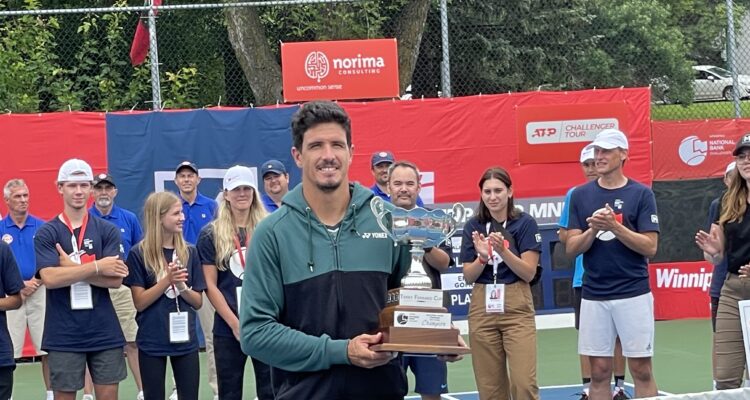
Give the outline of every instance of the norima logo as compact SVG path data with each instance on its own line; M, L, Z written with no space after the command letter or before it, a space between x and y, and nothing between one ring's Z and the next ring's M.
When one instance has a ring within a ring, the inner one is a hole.
M705 272L705 268L701 268L699 273L681 273L678 268L656 268L657 280L657 288L699 288L705 292L711 286L712 272Z

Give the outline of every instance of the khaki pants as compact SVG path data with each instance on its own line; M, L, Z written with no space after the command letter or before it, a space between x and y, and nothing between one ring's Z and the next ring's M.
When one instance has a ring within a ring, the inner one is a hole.
M213 331L215 310L205 293L202 294L203 298L202 306L197 312L203 332L205 340L205 347L207 359L207 374L209 385L212 389L214 395L218 395L218 389L215 359L213 341Z
M470 333L470 345L472 349L472 362L480 400L528 400L539 399L536 375L536 341L535 314L531 292L528 283L521 281L505 286L505 313L485 313L485 287L492 285L474 284L468 320Z
M738 306L738 301L750 299L750 279L740 279L737 274L729 273L722 287L716 319L716 331L714 337L716 360L714 366L714 378L716 382L716 388L720 390L738 388L742 386L744 368L746 362L741 324Z
M21 358L24 345L27 326L37 355L46 355L47 353L40 350L43 336L46 305L46 287L42 285L29 297L25 298L20 308L15 310L6 311L7 325L13 346L14 354L14 358Z

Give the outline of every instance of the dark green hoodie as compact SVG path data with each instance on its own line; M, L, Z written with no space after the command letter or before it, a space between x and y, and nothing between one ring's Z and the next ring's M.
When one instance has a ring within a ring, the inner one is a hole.
M244 278L240 307L241 344L244 352L274 367L273 374L274 386L278 388L277 399L402 399L407 390L406 379L398 359L378 368L366 369L350 365L347 355L348 340L363 333L374 333L378 327L378 314L385 304L387 290L399 286L400 279L408 270L410 259L407 246L396 246L380 229L370 208L371 191L356 183L350 186L351 200L337 233L331 234L312 212L302 194L301 184L284 196L282 207L258 224L247 253L247 271Z

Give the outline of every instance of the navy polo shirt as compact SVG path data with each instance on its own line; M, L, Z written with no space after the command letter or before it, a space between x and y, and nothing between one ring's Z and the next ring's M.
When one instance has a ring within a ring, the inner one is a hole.
M37 231L44 223L44 221L29 214L23 227L19 228L13 221L10 216L6 216L0 223L0 237L2 241L10 245L23 280L29 280L33 278L36 272L36 266L34 244L34 237Z
M24 283L19 272L19 268L17 265L10 247L5 243L0 243L0 297L18 294L24 287ZM0 367L7 367L15 365L13 347L7 326L6 313L5 311L0 310Z
M390 201L390 197L387 193L383 192L377 184L374 184L374 185L370 187L371 191L377 196L381 198L386 201ZM416 202L416 206L419 207L424 207L424 203L420 196L418 196Z
M85 352L99 351L125 346L125 340L107 288L91 285L93 308L86 310L71 310L70 286L53 289L47 288L45 321L42 347L44 351ZM35 246L37 269L37 277L43 268L66 268L59 266L59 254L55 246L58 242L67 254L73 253L70 229L56 216L40 228L35 238ZM89 218L81 248L85 253L82 257L94 257L98 260L110 256L118 256L122 258L119 230L113 224L98 218ZM81 228L77 228L74 232L77 238Z
M217 286L234 315L238 317L237 300L237 295L236 291L238 287L242 287L242 278L244 271L239 263L235 268L230 268L227 264L227 269L223 271L217 268ZM216 254L213 229L212 225L208 225L201 232L198 242L197 248L201 260L201 264L216 267L221 263L216 258ZM219 313L215 313L213 331L214 335L234 338L234 334L229 326ZM247 237L245 230L241 228L240 233L239 242L244 245L246 243ZM233 250L231 258L238 259L237 251ZM244 256L247 249L245 245L241 247Z
M600 231L589 249L583 253L583 263L587 269L583 277L582 298L590 300L610 300L631 298L650 292L648 273L648 261L645 256L632 250L615 237L613 233ZM629 179L623 187L612 189L607 189L600 186L596 180L577 187L572 193L570 203L569 228L585 231L589 228L586 219L592 216L594 212L608 204L621 219L624 226L636 233L659 232L659 227L655 197L651 189L635 181Z
M536 220L527 213L521 212L519 216L508 220L504 228L513 238L514 245L509 250L519 258L524 252L531 251L541 252L541 238ZM477 257L471 233L476 231L487 236L487 225L483 223L475 216L466 223L463 229L461 250L459 258L460 263L472 263ZM510 284L521 280L505 262L499 262L497 273L497 283ZM488 262L475 282L485 284L490 284L494 283L492 263ZM490 232L495 232L494 228L490 227Z
M216 210L218 206L215 200L205 196L198 192L196 198L192 205L182 198L183 212L185 217L185 221L183 227L183 236L188 243L195 245L201 229L207 224L213 220Z
M196 319L195 310L181 296L177 296L180 312L188 312L188 317L190 340L182 343L171 343L169 339L169 314L177 311L177 304L174 298L170 298L163 292L152 304L142 311L137 312L136 319L139 327L136 339L136 343L140 351L152 356L178 356L198 351L199 345L196 333ZM157 277L146 267L140 244L135 246L129 254L127 260L129 275L125 279L125 284L130 287L137 286L148 289L157 284ZM205 283L198 253L195 247L188 245L189 259L184 264L188 273L187 286L198 292L205 290ZM163 250L166 260L172 261L173 249L164 249Z
M93 205L89 210L90 214L103 219L115 225L120 231L122 247L122 252L126 257L129 253L130 249L142 239L142 231L140 223L135 214L114 204L110 213L106 215L102 215L100 211Z
M267 212L271 213L275 211L279 208L277 204L271 198L271 197L264 193L263 193L261 197L262 200L265 208Z

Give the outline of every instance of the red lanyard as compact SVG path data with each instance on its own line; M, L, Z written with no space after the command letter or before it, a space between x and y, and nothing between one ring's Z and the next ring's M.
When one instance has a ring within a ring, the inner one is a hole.
M245 259L239 240L239 232L238 235L234 235L234 240L235 248L237 249L240 260L241 265L244 271L246 263L245 264ZM245 246L246 248L249 243L249 234L246 234Z
M87 225L89 217L88 211L85 213L79 233L77 242L75 239L75 235L71 220L67 216L64 212L61 215L66 226L70 230L73 239L72 244L74 248L73 251L75 253L79 252L83 244L83 239L84 235Z

